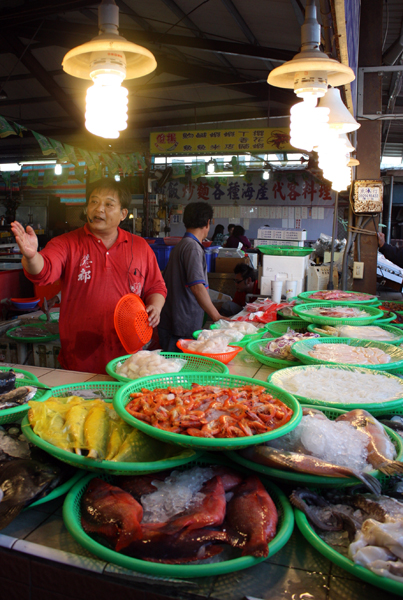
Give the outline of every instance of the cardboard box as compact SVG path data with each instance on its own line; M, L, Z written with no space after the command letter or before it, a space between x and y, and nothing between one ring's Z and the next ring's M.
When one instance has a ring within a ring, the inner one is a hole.
M218 257L216 258L215 271L217 273L234 273L234 269L236 265L242 263L250 265L250 261L248 255L243 257L231 258L222 258Z
M306 230L275 229L268 227L259 228L257 237L263 239L286 240L295 240L299 241L307 239L307 234Z
M52 342L44 343L39 343L33 344L34 365L41 367L47 367L53 369L60 369L62 368L57 358L59 353L61 349L60 341L59 339Z
M329 283L330 266L325 266L309 266L307 272L307 291L316 290L323 290L327 289L328 281ZM333 272L333 279L334 289L338 289L338 272L336 267L334 267Z
M271 245L278 246L282 246L284 245L289 246L300 247L304 247L304 241L298 241L280 240L258 239L254 239L253 244L254 248L261 246Z

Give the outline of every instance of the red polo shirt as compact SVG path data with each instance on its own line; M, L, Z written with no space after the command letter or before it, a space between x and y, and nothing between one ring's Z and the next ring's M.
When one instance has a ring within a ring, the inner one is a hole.
M44 267L39 275L31 275L24 271L26 276L33 282L40 285L50 284L60 279L62 296L60 312L59 329L62 349L58 357L62 367L71 370L98 373L104 373L106 364L112 359L127 354L115 331L113 318L115 306L121 297L130 292L136 293L144 300L153 293L158 293L166 297L166 288L154 254L147 243L141 238L118 228L118 239L108 251L100 239L92 235L86 223L84 227L52 239L40 253L44 259Z

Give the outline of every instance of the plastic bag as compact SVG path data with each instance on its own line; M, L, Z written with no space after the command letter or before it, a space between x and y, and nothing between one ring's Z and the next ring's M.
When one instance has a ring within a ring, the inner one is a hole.
M186 365L186 360L179 358L165 358L164 356L160 356L161 350L155 350L153 351L140 351L132 355L122 363L118 363L116 369L116 373L127 378L132 379L156 374L171 373L178 372Z

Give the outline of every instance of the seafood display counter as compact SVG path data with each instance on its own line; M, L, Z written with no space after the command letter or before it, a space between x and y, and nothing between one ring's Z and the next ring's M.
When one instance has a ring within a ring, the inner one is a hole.
M28 600L101 600L113 597L153 600L173 598L196 600L207 598L211 600L276 599L356 600L379 596L380 590L356 578L328 560L304 539L296 527L286 546L262 562L244 570L215 576L182 580L171 576L158 577L133 571L99 559L84 548L68 533L62 518L63 496L26 510L0 532L0 581L1 597ZM95 381L112 381L110 376L25 366L24 370L36 376L41 384L51 387ZM243 350L228 365L230 374L253 378L264 382L273 371ZM389 600L399 597L388 593Z

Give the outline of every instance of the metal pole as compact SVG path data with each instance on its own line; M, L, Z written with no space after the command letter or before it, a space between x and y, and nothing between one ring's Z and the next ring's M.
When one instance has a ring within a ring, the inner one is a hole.
M331 255L330 266L329 281L327 287L328 290L334 290L333 277L334 253L334 244L336 237L337 233L338 213L338 198L339 194L336 191L334 209L333 225L332 238Z
M393 202L394 182L394 176L390 176L390 184L389 203L388 207L387 226L386 243L390 244L391 236L391 228L392 206Z

